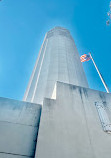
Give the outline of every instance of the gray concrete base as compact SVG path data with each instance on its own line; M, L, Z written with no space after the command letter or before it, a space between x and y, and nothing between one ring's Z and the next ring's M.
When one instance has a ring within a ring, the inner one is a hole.
M26 102L23 102L5 98L0 98L0 158L25 158L34 157L36 144L37 140L37 136L39 125L40 118L41 112L41 105L34 104Z
M107 134L107 133L103 131L95 104L96 101L105 102L106 107L109 112L107 113L109 117L109 118L111 122L111 94L110 94L76 86L59 82L57 82L57 89L56 100L48 99L46 98L44 101L41 118L39 132L38 136L38 140L36 152L36 158L111 158L111 134Z

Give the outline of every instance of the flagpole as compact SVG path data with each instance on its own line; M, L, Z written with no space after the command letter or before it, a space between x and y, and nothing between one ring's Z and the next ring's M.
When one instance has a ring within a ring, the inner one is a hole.
M89 53L90 57L91 58L94 65L97 71L102 82L108 94L109 92L110 94L110 92L102 76L98 68L97 67L97 66L93 58L92 57L91 53Z

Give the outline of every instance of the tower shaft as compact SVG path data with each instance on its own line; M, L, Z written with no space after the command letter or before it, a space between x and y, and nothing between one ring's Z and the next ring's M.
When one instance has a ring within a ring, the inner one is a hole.
M33 72L24 97L24 101L32 102L42 104L43 102L44 97L49 98L51 98L56 82L58 81L62 82L76 85L84 87L88 87L88 85L82 66L76 46L73 39L68 30L61 27L55 27L55 28L47 32L43 43L40 50Z

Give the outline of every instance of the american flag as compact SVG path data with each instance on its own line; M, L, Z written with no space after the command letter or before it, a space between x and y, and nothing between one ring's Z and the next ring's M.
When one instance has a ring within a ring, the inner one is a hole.
M81 62L89 61L91 59L90 55L86 54L82 55L80 58Z

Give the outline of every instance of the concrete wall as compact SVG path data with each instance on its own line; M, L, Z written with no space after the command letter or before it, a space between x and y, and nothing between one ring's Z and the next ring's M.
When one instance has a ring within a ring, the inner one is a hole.
M41 105L34 104L26 102L23 102L5 98L0 98L0 158L27 158L34 157L38 131L39 126L39 122L41 113Z
M103 92L93 90L72 85L58 82L57 85L57 91L56 100L49 99L45 99L44 101L39 131L36 155L36 158L111 158L111 135L104 132L99 118L97 110L95 106L95 102L105 102L105 105L104 105L108 112L107 112L110 122L111 120L111 95Z
M56 82L59 81L66 83L68 83L86 87L88 87L88 85L83 69L78 52L73 39L70 34L70 32L66 29L59 27L55 27L55 28L49 31L46 35L43 43L38 56L30 81L24 97L24 101L26 101L43 104L41 103L43 103L44 96L45 97L51 98L54 87Z

